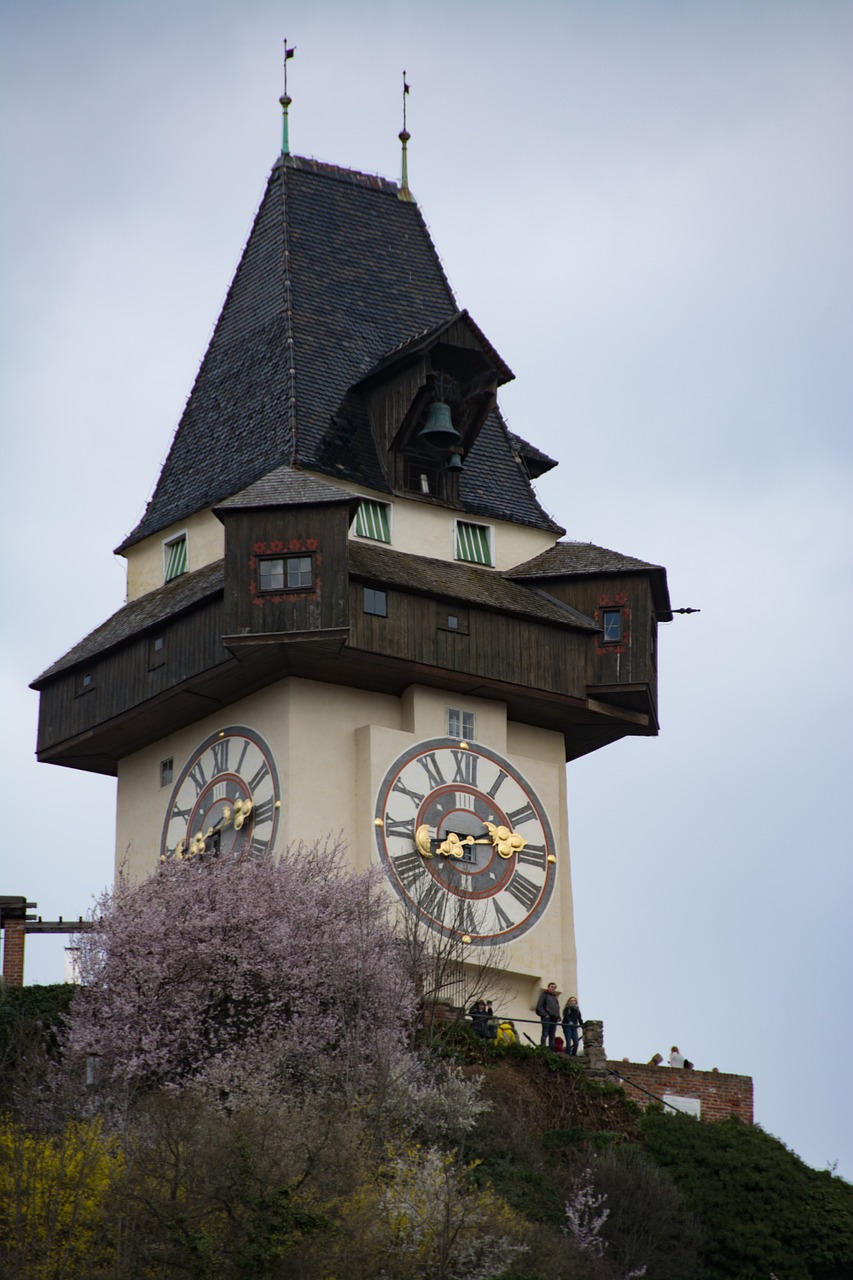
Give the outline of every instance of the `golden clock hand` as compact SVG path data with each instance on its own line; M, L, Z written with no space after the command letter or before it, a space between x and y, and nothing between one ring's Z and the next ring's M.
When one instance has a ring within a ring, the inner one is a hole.
M508 859L523 849L528 844L527 840L503 825L498 826L487 822L485 825L489 832L493 846L501 858Z

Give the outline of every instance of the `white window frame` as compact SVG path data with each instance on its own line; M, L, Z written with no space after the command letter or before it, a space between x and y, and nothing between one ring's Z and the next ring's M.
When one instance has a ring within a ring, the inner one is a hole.
M475 714L460 707L448 707L446 709L446 724L447 736L461 741L475 740L476 720ZM459 716L460 733L456 734L451 731L451 715ZM468 735L464 733L466 718L471 731Z
M370 498L359 495L359 507L353 520L352 529L355 537L368 541L376 542L386 545L393 545L393 504L379 499ZM360 532L358 528L362 505L379 509L383 507L387 515L388 538L377 537L372 534Z
M163 562L164 584L175 580L189 571L189 539L188 532L186 529L163 541ZM185 563L182 571L169 577L168 572L172 548L183 541L185 545Z
M495 567L495 531L494 526L467 519L463 520L456 518L453 523L453 559L459 563L474 564L483 567ZM480 560L474 560L463 557L458 554L459 536L459 526L463 526L485 531L487 539L489 559L488 564Z

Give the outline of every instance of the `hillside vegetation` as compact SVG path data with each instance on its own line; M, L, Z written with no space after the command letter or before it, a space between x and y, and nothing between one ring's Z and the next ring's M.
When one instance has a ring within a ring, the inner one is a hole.
M416 952L394 933L374 876L346 876L340 849L311 850L253 863L174 864L137 887L121 884L98 905L99 925L84 940L86 987L34 987L4 993L0 1012L0 1275L19 1280L555 1280L853 1280L853 1187L828 1173L811 1170L774 1137L734 1119L713 1125L656 1110L642 1112L616 1087L590 1082L577 1062L536 1049L492 1045L457 1025L417 1031L416 993L429 989L429 950Z

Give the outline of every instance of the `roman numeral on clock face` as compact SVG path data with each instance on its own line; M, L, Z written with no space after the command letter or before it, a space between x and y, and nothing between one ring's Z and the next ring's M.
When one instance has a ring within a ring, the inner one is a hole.
M529 912L535 904L540 894L540 889L534 882L516 871L505 891L517 900Z
M525 864L533 866L541 870L545 871L547 857L546 850L544 845L538 845L528 844L525 848L519 851L516 856L518 864Z
M442 773L434 752L418 756L418 763L426 772L430 787L434 788L443 785L446 780Z
M507 814L508 819L513 829L517 829L519 826L536 819L536 813L529 803Z
M195 786L197 795L201 794L204 789L207 779L201 761L197 761L193 768L190 771L188 776Z
M270 798L259 804L254 807L254 824L255 828L261 825L271 822L274 815L274 799Z
M220 741L214 743L212 747L213 767L214 774L218 774L227 771L230 751L231 739L225 738Z
M514 927L515 922L507 913L502 906L498 898L496 897L490 900L490 904L494 912L497 919L499 931L508 930Z
M479 756L469 751L453 750L452 755L455 765L455 771L452 781L465 783L477 787L477 779Z
M418 852L407 852L390 858L396 875L401 884L406 888L410 888L419 882L425 874L422 858Z
M398 793L405 795L417 808L424 800L424 795L408 788L403 781L402 778L398 778L394 784L392 790Z
M414 817L400 820L386 815L384 822L384 826L386 837L401 837L409 839L414 839L415 821Z

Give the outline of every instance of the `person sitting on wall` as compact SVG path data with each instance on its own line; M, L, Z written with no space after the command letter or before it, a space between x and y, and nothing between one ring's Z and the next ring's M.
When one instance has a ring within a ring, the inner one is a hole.
M678 1046L672 1046L670 1055L668 1061L670 1067L683 1067L685 1062L685 1057L680 1051Z
M559 993L555 982L551 982L542 992L537 1003L536 1012L541 1021L542 1028L541 1033L540 1046L546 1046L553 1051L555 1033L560 1017Z
M582 1023L582 1017L576 996L570 996L563 1011L562 1025L568 1056L577 1056L579 1039L581 1033Z
M659 1066L663 1063L663 1056L659 1053L655 1053L649 1061L648 1065Z
M487 1007L486 1002L482 1000L477 1000L468 1013L471 1018L474 1034L479 1038L489 1038L490 1029L489 1026L489 1019L492 1014L491 1006Z
M685 1058L683 1065L683 1069L690 1069L690 1070L694 1069L694 1065L692 1062Z

